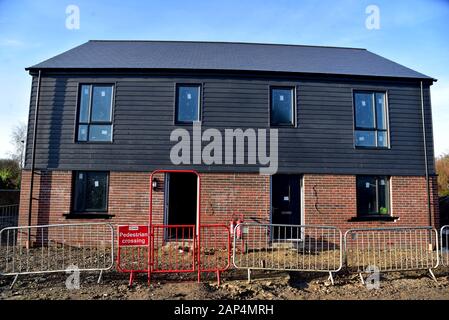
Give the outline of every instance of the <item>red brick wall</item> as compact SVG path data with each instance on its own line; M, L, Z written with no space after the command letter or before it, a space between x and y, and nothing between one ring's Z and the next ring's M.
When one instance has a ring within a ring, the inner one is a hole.
M32 225L43 224L65 223L66 219L61 215L70 211L71 193L71 171L37 171L34 176L33 190ZM28 225L28 212L30 185L30 171L23 171L22 176L19 215L19 225Z
M427 206L427 198L425 177L395 176L391 177L391 203L393 216L401 218L394 222L390 221L350 222L350 219L357 216L356 201L356 177L352 175L304 175L304 212L305 224L318 225L332 225L338 227L344 232L349 228L353 228L397 226L429 226L429 220ZM435 184L436 179L432 179L432 183L433 189L432 198L433 225L438 226L438 202Z
M223 223L228 224L234 213L238 216L243 213L245 221L252 221L269 222L269 177L255 174L201 174L202 190L201 196L202 216L202 223ZM109 192L108 213L115 216L109 221L115 224L143 224L148 222L150 181L148 173L128 172L111 172L109 180ZM35 173L33 197L33 217L32 224L69 223L73 221L62 215L70 212L71 202L71 189L72 173L68 171L39 171ZM158 190L153 192L153 223L163 223L164 174L158 174L154 177L159 181ZM27 225L30 171L24 171L22 178L22 185L20 211L20 225ZM76 222L96 222L105 221L104 219L77 219Z
M345 230L351 227L404 226L428 225L426 186L425 177L392 177L391 183L392 193L391 203L394 216L401 217L395 222L348 222L351 218L356 217L356 201L355 176L347 175L304 175L304 224L333 225ZM228 224L232 217L244 214L244 221L269 222L270 200L269 177L256 174L224 174L208 173L201 175L202 181L201 203L202 207L202 223L223 223ZM148 221L150 181L148 173L126 172L110 172L109 204L109 213L115 217L107 221L116 224L142 224ZM74 222L65 218L62 214L70 212L72 173L68 171L37 171L35 178L32 224L49 224ZM20 208L20 225L27 225L28 200L30 172L25 170L22 176L22 186ZM159 174L157 178L160 183L159 191L154 192L154 223L163 223L163 175ZM436 179L432 180L433 225L438 225ZM75 222L83 222L106 221L101 219L84 219Z
M228 224L232 218L239 218L242 214L244 221L253 222L269 223L270 216L270 177L256 174L201 174L202 190L202 197L201 201L203 217L202 218L202 223L224 223Z

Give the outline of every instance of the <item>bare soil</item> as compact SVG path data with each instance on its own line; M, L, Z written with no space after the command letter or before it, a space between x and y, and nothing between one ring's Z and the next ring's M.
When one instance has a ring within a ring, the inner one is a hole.
M101 283L97 284L98 273L81 273L79 289L68 290L64 284L68 275L64 274L31 275L19 277L13 289L9 288L13 277L0 277L0 299L26 300L31 299L86 299L90 300L101 299L142 299L146 300L169 299L175 300L184 299L233 299L237 300L254 299L286 299L291 300L328 299L332 300L339 299L359 300L364 299L400 300L407 299L449 299L449 268L438 268L435 272L438 282L434 282L426 271L419 271L381 274L380 288L370 290L362 284L357 274L348 274L340 271L335 277L335 285L331 285L325 273L307 273L263 271L253 271L251 284L247 282L245 270L230 270L222 275L222 284L218 286L213 274L204 276L202 283L197 284L193 275L155 275L149 287L144 274L137 276L133 285L128 287L128 274L114 272L105 272Z

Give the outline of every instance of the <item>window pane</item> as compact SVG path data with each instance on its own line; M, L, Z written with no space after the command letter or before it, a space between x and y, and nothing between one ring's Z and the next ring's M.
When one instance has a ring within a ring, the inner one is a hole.
M378 141L378 147L387 147L388 145L387 132L385 131L379 131L378 133L377 131Z
M93 121L111 121L112 92L112 86L94 86L93 89L92 112L91 119Z
M377 208L376 191L376 178L372 177L360 176L357 179L357 210L358 214L364 215L369 214L377 214L378 212Z
M377 126L378 129L385 129L387 128L386 123L385 101L385 94L383 93L377 93L375 94L376 106Z
M375 131L364 131L356 130L355 132L356 146L376 146L376 141Z
M368 93L355 93L355 109L356 127L360 128L373 129L375 128L375 123L373 107L373 95Z
M388 181L386 177L381 177L378 179L379 199L379 205L378 203L379 209L379 213L382 214L388 214L389 212L389 203L388 205L389 194Z
M177 109L177 122L188 122L199 121L199 102L200 86L178 86Z
M110 125L90 125L89 130L89 141L111 141L111 136L112 126Z
M84 172L75 172L74 196L73 204L74 206L74 211L77 212L82 211L84 210L85 194L85 186L86 176Z
M293 109L293 89L272 89L271 96L271 124L277 125L278 124L294 124Z
M80 90L81 90L80 97L80 101L79 122L81 123L87 123L89 120L89 112L90 92L90 85L82 85Z
M106 210L107 194L107 173L101 172L88 172L86 188L86 210Z
M87 136L88 126L86 125L79 125L78 132L78 141L87 141Z

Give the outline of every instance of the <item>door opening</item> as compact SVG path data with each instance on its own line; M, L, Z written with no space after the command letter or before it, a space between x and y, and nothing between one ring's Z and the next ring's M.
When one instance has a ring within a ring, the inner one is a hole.
M301 210L300 206L301 202L301 176L293 174L277 174L272 176L271 195L271 210L272 216L271 218L272 224L277 224L300 225L301 221L300 214ZM299 239L298 228L274 228L273 233L273 239Z
M171 225L196 225L197 219L197 175L190 173L177 173L171 172L167 174L167 179L168 185L166 197L167 201L166 220L166 224Z

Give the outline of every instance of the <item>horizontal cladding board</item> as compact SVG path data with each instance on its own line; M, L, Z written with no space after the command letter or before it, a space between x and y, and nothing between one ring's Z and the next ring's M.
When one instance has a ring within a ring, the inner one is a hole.
M248 167L232 166L219 166L215 167L193 166L180 166L168 165L164 166L150 165L143 165L138 163L128 162L129 163L115 164L111 163L106 170L103 165L92 164L87 167L85 164L73 163L69 165L37 165L36 168L42 170L85 170L108 171L119 171L126 172L133 171L150 173L151 171L159 169L192 169L200 172L231 173L235 172L240 173L259 173L259 166L250 170ZM279 168L278 173L320 174L358 174L363 175L367 174L374 175L417 176L424 176L424 171L417 168L406 168L399 166L386 170L383 168L378 169L374 168L357 168L353 167L341 168L329 166L320 166L319 168L313 166L284 166Z
M63 75L44 78L41 84L36 163L40 166L56 168L69 168L73 165L89 168L107 168L119 170L146 170L150 168L172 166L169 159L169 150L174 143L169 140L171 130L180 127L192 132L191 126L174 125L175 83L201 83L203 87L202 106L202 129L216 128L222 131L226 128L269 128L269 85L289 85L297 87L297 128L279 128L279 144L280 170L296 172L332 172L339 173L388 171L392 174L423 174L423 152L420 91L418 83L345 79L340 81L325 79L311 79L307 77L277 78L240 76L138 75L126 74L114 77L109 75L93 74L89 75ZM115 85L113 144L74 144L77 92L79 83L111 83ZM352 91L357 90L384 90L388 92L391 150L354 149ZM429 159L433 158L431 116L429 105L429 91L426 87L425 94ZM33 128L34 107L37 90L37 78L33 76L30 110L30 134ZM31 156L32 134L27 139L28 144L26 158L29 166ZM205 171L223 169L198 167ZM236 167L234 171L244 171L248 169ZM226 166L226 171L232 171L233 166Z
M415 165L405 165L399 161L391 163L387 169L382 163L378 164L371 164L367 165L356 161L345 161L345 159L338 159L338 161L305 161L301 162L285 161L279 163L280 169L284 165L294 166L298 168L298 172L301 172L302 167L312 166L318 163L322 166L325 165L331 168L333 167L338 168L363 168L368 170L371 169L383 169L387 172L393 168L414 168L420 172L425 169L423 163L418 163ZM110 157L105 157L109 164L115 164L117 165L129 163L139 164L150 167L153 166L165 167L166 166L173 165L170 161L160 164L160 162L168 160L164 157L142 157L138 158L114 157L108 156ZM91 165L103 165L100 163L90 161L86 163L86 160L91 160L90 158L82 157L47 158L43 157L36 160L36 163L44 164L48 161L55 164L61 165L65 164L69 166L73 163L77 163L85 167L89 167ZM206 167L212 168L220 165L211 165ZM248 164L241 167L250 167ZM234 160L234 165L238 166L238 165ZM104 170L109 169L105 165ZM265 165L261 165L261 167L265 167ZM128 169L132 172L131 168ZM71 162L65 162L69 160Z
M283 161L278 164L281 169L283 165L296 166L299 173L302 167L313 166L317 164L324 165L337 168L366 168L368 170L372 168L383 169L387 171L393 168L414 168L418 170L424 170L424 165L423 161L412 165L404 165L402 161L391 161L390 165L387 169L382 163L378 164L371 164L367 165L356 161L346 161L346 159L338 159L331 161L314 161L309 158L302 161ZM158 166L163 167L173 164L163 156L146 157L142 156L137 157L114 157L105 155L103 158L108 160L108 164L114 163L117 164L124 164L129 162L149 166ZM36 163L44 163L49 162L60 165L66 164L69 165L72 163L78 163L86 167L94 164L101 165L101 163L90 161L86 162L86 160L95 160L95 157L90 158L84 157L68 157L56 158L38 157L36 159ZM206 167L212 167L219 166L217 163ZM241 163L249 164L241 158ZM234 165L238 165L238 161L233 161ZM107 165L103 168L107 171ZM187 162L187 164L192 163L194 162ZM226 162L222 161L223 165ZM264 163L262 167L266 166Z
M381 150L362 148L354 148L352 144L341 142L331 143L325 141L315 146L311 143L301 148L293 148L289 143L285 142L279 143L278 151L283 152L288 152L292 155L303 155L312 151L318 153L335 153L334 157L347 156L357 157L358 154L372 155L374 157L395 156L402 153L409 154L421 154L423 150L422 145L406 145L401 148L391 149L379 149ZM129 152L153 154L160 150L170 149L178 142L171 141L167 138L154 140L147 142L141 142L135 145L149 148L147 149L141 149L133 148L132 140L121 139L121 143L76 143L70 138L60 139L65 142L64 151L69 152L72 150L82 153L88 153L92 151L99 154L103 150L107 152L115 150L121 150L123 155ZM60 144L56 141L50 144L46 143L36 143L39 148L38 152L45 152L48 150L61 150ZM199 143L199 141L191 139L190 143ZM204 141L202 144L203 148L209 143ZM222 149L224 150L226 144L222 143ZM245 144L245 151L249 147ZM234 148L238 144L234 142ZM39 140L44 140L40 136Z

